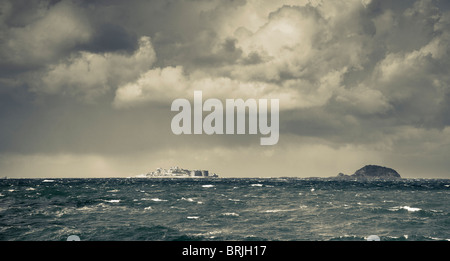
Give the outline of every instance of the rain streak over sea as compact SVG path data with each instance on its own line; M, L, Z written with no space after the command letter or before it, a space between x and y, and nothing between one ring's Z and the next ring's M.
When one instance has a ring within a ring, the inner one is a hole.
M109 178L101 179L0 179L0 240L63 241L72 235L77 235L82 241L134 241L138 240L167 241L192 240L265 240L274 241L309 240L318 241L341 240L366 240L369 235L377 235L382 240L450 240L450 180L436 179L403 179L395 181L359 181L324 179L268 178L163 179L143 178Z

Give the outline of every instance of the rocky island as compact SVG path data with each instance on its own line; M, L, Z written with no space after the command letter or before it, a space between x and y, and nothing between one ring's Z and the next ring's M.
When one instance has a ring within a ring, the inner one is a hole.
M400 179L401 177L398 172L391 168L383 167L384 166L371 165L367 165L362 168L358 170L353 174L352 175L348 175L341 173L338 174L337 178L342 179L390 179L388 180L395 179Z

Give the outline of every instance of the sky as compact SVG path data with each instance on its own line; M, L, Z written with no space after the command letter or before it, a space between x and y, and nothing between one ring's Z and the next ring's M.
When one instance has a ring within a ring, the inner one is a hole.
M207 169L224 177L331 177L341 172L351 174L365 165L374 164L393 168L406 178L450 178L450 2L443 0L332 0L266 1L246 0L58 1L0 0L0 177L127 177L174 166L190 169ZM180 97L191 101L195 90L201 90L204 99L279 99L279 142L271 146L260 146L260 135L175 135L171 130L171 121L176 113L170 110L172 102Z

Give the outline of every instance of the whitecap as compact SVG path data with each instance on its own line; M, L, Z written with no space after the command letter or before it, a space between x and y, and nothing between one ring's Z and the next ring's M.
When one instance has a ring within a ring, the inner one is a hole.
M239 214L234 212L225 212L227 213L223 213L220 215L227 216L239 216Z
M152 207L150 206L146 207L145 206L144 210L152 210Z
M197 216L187 216L187 219L198 219L201 217Z
M212 231L203 233L198 233L192 234L193 236L202 237L207 237L211 239L212 239L216 238L215 234L221 234L224 232L220 230L214 230L216 231Z
M274 209L262 211L265 213L271 213L286 212L296 211L299 209L296 208L292 209Z
M257 184L252 184L249 186L256 187L262 187L263 185L264 184L255 183Z
M211 185L202 185L202 187L206 188L210 188L215 186L213 185L209 184Z
M274 209L272 210L266 210L263 212L268 213L272 213L283 212L287 210L275 209Z
M371 206L375 204L371 203L365 203L357 202L357 205L366 206Z
M316 190L313 188L312 187L310 191L313 192Z
M167 201L169 200L165 200L157 198L151 198L153 199L149 199L156 202L160 202Z
M112 200L105 200L105 202L112 203L118 203L121 201L118 199L114 199Z
M79 211L90 211L94 209L94 208L86 206L83 206L83 207L76 209Z
M414 212L422 210L420 208L416 208L407 206L404 206L399 208L404 209L410 212Z
M416 208L408 206L396 206L398 207L393 207L388 210L393 211L397 211L403 209L403 210L407 210L409 212L416 212L421 210L423 209L417 208Z
M187 201L190 202L194 202L194 199L192 198L186 198L182 197L181 200Z
M28 191L33 191L37 189L30 187L25 189Z
M108 192L115 193L120 191L116 189L107 191Z
M41 182L44 182L48 183L55 182L55 180L54 180L46 179Z
M105 208L107 208L109 206L103 203L100 203L96 205L96 207Z

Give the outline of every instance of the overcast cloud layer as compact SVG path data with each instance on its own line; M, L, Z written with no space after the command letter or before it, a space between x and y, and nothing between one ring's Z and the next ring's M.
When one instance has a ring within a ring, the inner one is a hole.
M87 177L134 176L157 168L175 166L208 169L224 177L289 176L335 176L338 172L351 173L368 163L394 167L403 177L450 178L450 4L445 0L387 1L382 0L290 1L222 0L162 1L17 1L0 1L0 176L17 177ZM203 90L203 98L280 99L280 142L274 146L259 146L259 135L173 135L169 125L174 113L169 110L172 100L179 98L192 99L194 90Z

